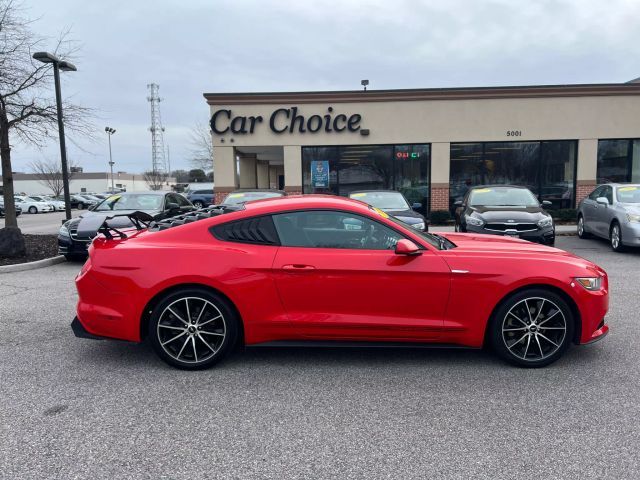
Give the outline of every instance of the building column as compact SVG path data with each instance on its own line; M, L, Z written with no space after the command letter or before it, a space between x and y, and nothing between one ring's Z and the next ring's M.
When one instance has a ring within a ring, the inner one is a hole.
M236 164L235 151L234 147L228 146L215 146L214 163L214 203L217 204L221 203L228 193L236 189Z
M597 165L598 143L598 139L580 139L578 143L577 169L576 188L576 206L594 189L597 184Z
M258 160L256 165L257 183L257 188L270 188L269 179L269 165L268 161L262 161Z
M302 194L302 169L301 146L284 146L284 171L285 191L289 194Z
M257 160L255 155L241 155L239 158L239 188L257 188Z
M431 143L431 174L430 197L430 212L441 210L449 211L449 195L450 155L450 143L446 142L440 143Z

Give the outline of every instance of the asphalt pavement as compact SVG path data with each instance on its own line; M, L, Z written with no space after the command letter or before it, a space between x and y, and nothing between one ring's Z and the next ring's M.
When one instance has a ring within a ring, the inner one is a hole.
M594 261L609 271L611 288L610 335L598 344L572 348L563 359L546 369L530 370L507 366L487 352L474 350L368 349L250 349L234 355L211 371L185 372L170 368L157 359L148 346L112 341L93 341L74 338L69 327L77 297L72 283L80 264L62 264L39 270L0 275L0 478L14 479L47 478L168 478L297 478L608 479L631 479L640 477L640 368L640 343L636 338L640 305L640 252L614 254L604 241L559 237L557 245Z

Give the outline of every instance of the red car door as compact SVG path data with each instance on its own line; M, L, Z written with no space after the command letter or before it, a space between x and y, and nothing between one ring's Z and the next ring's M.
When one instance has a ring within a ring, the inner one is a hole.
M450 271L446 263L434 252L425 249L420 256L406 256L394 254L394 245L403 236L398 232L372 219L344 212L309 211L274 215L274 220L282 245L276 254L273 267L277 290L294 329L303 337L349 340L427 340L437 338L443 326L443 318L449 293Z

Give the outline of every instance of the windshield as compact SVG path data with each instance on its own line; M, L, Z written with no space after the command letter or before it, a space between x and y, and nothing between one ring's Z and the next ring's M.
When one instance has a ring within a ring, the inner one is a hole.
M36 201L40 201L38 202L44 201L44 198L43 197L35 196L31 196L30 198Z
M402 194L398 192L356 192L349 195L349 198L360 200L370 205L383 210L406 210L410 208L407 202Z
M434 247L441 250L452 248L457 246L445 238L430 233L417 230L410 227L405 223L385 213L383 210L376 207L370 207L371 211L392 222L406 229L409 228L414 234L419 236L420 238Z
M532 207L539 207L539 203L533 193L527 189L521 188L498 187L496 188L487 188L473 189L470 194L468 202L470 206L509 206Z
M235 205L243 203L250 201L270 198L274 198L284 196L279 192L257 191L253 191L249 192L240 192L230 193L225 199L222 204L225 205Z
M617 187L617 198L619 202L624 203L640 204L640 185L636 185L632 186Z
M163 205L164 195L146 194L130 194L128 195L114 195L109 197L100 203L94 211L132 210L161 210Z

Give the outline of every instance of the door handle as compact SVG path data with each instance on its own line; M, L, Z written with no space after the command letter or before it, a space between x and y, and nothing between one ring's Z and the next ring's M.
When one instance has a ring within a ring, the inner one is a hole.
M308 271L315 270L315 267L311 265L299 264L287 264L282 266L283 271L284 270L291 271Z

